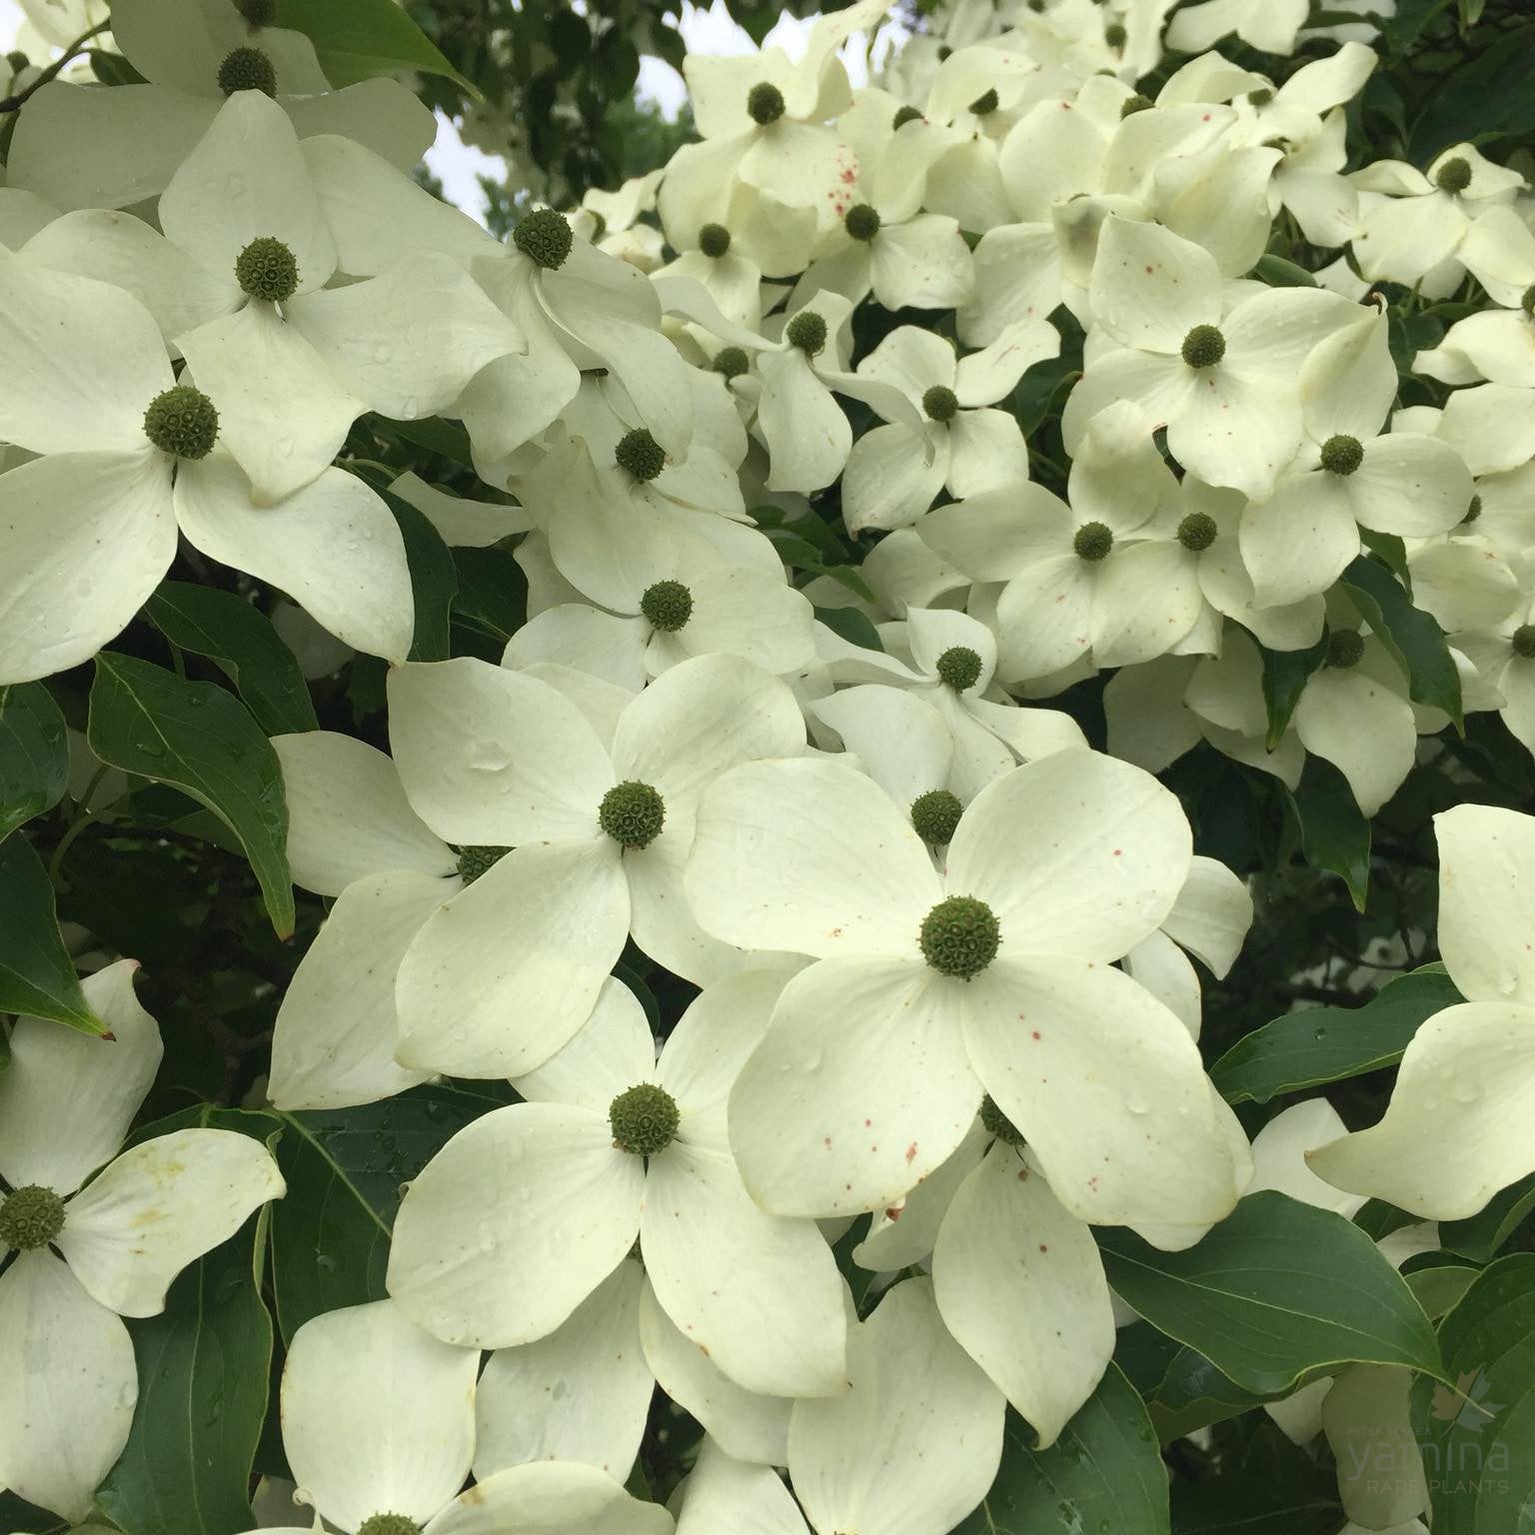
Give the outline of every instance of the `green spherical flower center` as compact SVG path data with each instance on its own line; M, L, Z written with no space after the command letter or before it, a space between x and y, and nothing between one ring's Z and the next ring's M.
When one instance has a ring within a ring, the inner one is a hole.
M935 385L928 388L924 393L922 401L923 408L928 417L937 422L944 423L951 421L959 411L959 404L955 392L946 386Z
M222 61L217 72L217 85L225 97L244 90L257 90L268 96L275 96L277 84L275 68L269 56L259 48L244 46L232 50Z
M648 846L661 833L665 818L664 800L652 785L635 781L626 781L607 791L599 807L598 818L601 829L626 849L641 850Z
M276 0L234 0L236 11L253 27L270 26L275 22L277 8Z
M970 112L978 116L986 116L996 111L999 104L999 98L995 88L990 88L972 102L969 107Z
M1329 634L1326 662L1327 666L1342 669L1348 669L1358 665L1363 656L1365 647L1363 637L1355 631L1339 630Z
M945 846L951 841L961 819L963 807L957 796L947 789L933 789L915 798L910 808L910 816L913 827L922 841L934 846Z
M1211 367L1219 363L1225 355L1226 341L1218 327L1208 324L1194 326L1187 334L1181 347L1181 354L1184 361L1190 368L1201 369Z
M802 310L789 320L784 333L790 345L803 351L810 356L817 355L825 346L828 333L826 319L819 313L812 310Z
M849 237L861 242L873 241L881 226L881 219L877 210L869 204L858 204L850 208L844 218L844 225Z
M954 646L944 651L937 660L936 671L941 681L956 692L964 692L977 683L982 671L982 659L974 649L964 646Z
M1104 39L1107 46L1116 50L1123 48L1127 40L1127 32L1125 27L1118 23L1112 23L1104 28Z
M1435 177L1437 186L1448 193L1457 194L1467 189L1472 179L1472 168L1464 157L1456 156L1445 161L1438 170Z
M1092 521L1080 526L1073 539L1073 549L1077 556L1084 561L1097 562L1106 558L1113 548L1114 538L1111 529L1102 522Z
M1210 515L1200 512L1191 512L1183 517L1178 526L1176 535L1179 542L1184 548L1192 552L1201 552L1209 548L1215 540L1218 532L1216 521Z
M897 131L908 122L920 120L922 116L921 111L912 105L906 105L899 108L894 115L892 122L892 130Z
M988 1133L1005 1144L1014 1147L1020 1147L1025 1143L1022 1134L1002 1112L991 1097L987 1095L983 1099L980 1111L980 1116L983 1127Z
M512 240L519 251L542 268L552 271L560 268L568 257L573 243L573 233L567 219L555 210L544 208L532 211L520 219L512 231Z
M1518 627L1511 637L1511 643L1515 655L1522 659L1535 659L1535 624L1527 624Z
M646 428L636 428L625 434L615 447L615 461L638 480L647 482L655 479L665 466L665 452Z
M716 355L711 365L712 369L728 379L747 373L749 366L749 359L744 349L738 346L727 346Z
M266 236L256 238L247 244L236 259L235 274L240 288L252 298L269 302L283 302L292 297L298 285L299 274L295 255L285 243L275 237Z
M466 885L473 882L486 872L512 849L506 847L491 845L470 845L460 848L457 864L458 874Z
M358 1527L356 1535L421 1535L421 1527L412 1519L406 1515L391 1513L382 1513L371 1516Z
M693 599L688 587L675 580L664 580L651 585L643 594L640 601L641 613L654 629L669 633L680 631L688 622L693 612Z
M726 227L718 223L707 223L699 230L699 249L707 258L720 259L729 251L732 236Z
M781 118L785 110L785 101L781 90L770 82L762 81L751 87L747 99L747 112L758 125L767 126Z
M1466 524L1475 522L1482 515L1483 505L1481 494L1473 494L1461 523Z
M1121 120L1136 113L1151 109L1156 105L1151 98L1138 92L1127 97L1122 103L1120 110L1120 116Z
M65 1225L65 1207L62 1199L50 1189L36 1185L27 1185L0 1200L0 1249L10 1248L27 1251L44 1247L59 1235Z
M1520 306L1525 314L1531 318L1535 318L1535 284L1532 284L1523 294L1520 302Z
M1364 457L1364 447L1357 437L1339 433L1328 438L1320 449L1320 461L1323 469L1335 475L1344 476L1352 475L1360 468Z
M928 964L942 974L968 980L981 972L995 959L1000 943L999 924L990 907L984 902L972 897L957 896L948 898L935 905L922 922L919 934L919 947Z
M150 442L160 450L181 459L200 460L211 451L218 432L219 413L206 395L191 385L176 385L164 391L151 402L144 415L144 431Z
M609 1116L615 1146L627 1153L640 1156L654 1156L665 1150L675 1138L680 1120L678 1105L670 1093L656 1084L644 1083L630 1088L612 1099Z

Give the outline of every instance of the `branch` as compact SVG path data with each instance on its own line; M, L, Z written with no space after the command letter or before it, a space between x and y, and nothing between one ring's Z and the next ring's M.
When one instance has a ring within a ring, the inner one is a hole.
M89 41L107 30L111 23L103 22L85 33L69 46L61 57L48 67L24 90L0 101L0 114L15 112L42 86L53 81L64 69L85 51L85 46Z

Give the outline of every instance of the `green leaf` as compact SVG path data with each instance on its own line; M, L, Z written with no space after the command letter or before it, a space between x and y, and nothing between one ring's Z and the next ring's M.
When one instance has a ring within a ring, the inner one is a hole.
M817 618L841 637L855 645L883 652L883 647L877 631L871 620L858 609L851 607L818 607L813 610Z
M236 698L216 684L189 682L148 662L105 651L98 654L90 697L88 740L102 762L179 788L215 813L238 838L259 883L273 927L281 938L292 934L296 915L286 848L288 818L278 759L264 733Z
M1265 1396L1286 1393L1308 1372L1352 1362L1394 1363L1437 1374L1441 1368L1432 1327L1404 1281L1365 1233L1340 1216L1268 1190L1242 1198L1235 1212L1189 1250L1164 1253L1127 1230L1110 1227L1097 1232L1110 1286L1152 1326L1198 1351L1239 1387Z
M1204 1356L1140 1321L1118 1330L1114 1359L1146 1403L1160 1443L1168 1443L1209 1425L1236 1417L1267 1399L1236 1386Z
M1338 874L1344 881L1357 910L1364 911L1368 897L1372 824L1361 812L1346 778L1333 764L1313 754L1307 758L1300 782L1293 792L1280 788L1287 796L1300 832L1304 855L1309 865Z
M166 581L154 592L144 611L174 645L214 660L235 685L263 731L269 736L318 729L318 723L308 688L294 656L265 615L233 593L189 583Z
M1210 1077L1227 1101L1267 1103L1279 1095L1307 1090L1396 1064L1422 1023L1439 1011L1464 1001L1442 967L1436 964L1392 980L1364 1005L1351 1008L1328 1006L1287 1014L1243 1037L1210 1067Z
M1531 1467L1535 1465L1535 1253L1509 1254L1483 1270L1442 1323L1440 1336L1449 1386L1421 1379L1413 1388L1413 1417L1431 1489L1434 1535L1524 1535L1529 1529Z
M398 496L386 490L380 492L399 525L405 547L414 596L415 622L410 661L440 661L450 657L449 614L459 582L451 552L427 516Z
M400 421L382 417L370 418L387 428L406 442L425 449L466 467L473 467L472 450L468 434L461 424L438 417L431 417L407 421Z
M503 644L526 622L527 584L525 575L510 550L491 548L454 548L451 553L457 580L457 589L453 604L454 612L471 621Z
M1499 1191L1479 1213L1463 1220L1441 1223L1439 1227L1440 1242L1445 1249L1481 1264L1488 1263L1508 1241L1535 1207L1535 1174Z
M319 62L331 84L338 88L378 76L414 71L448 77L478 99L479 92L462 77L395 0L278 0L277 24L302 32L314 43Z
M1313 274L1302 267L1277 255L1268 254L1261 257L1255 266L1251 275L1272 287L1316 287L1317 283Z
M127 1446L96 1496L102 1508L127 1535L238 1535L251 1525L250 1492L252 1464L267 1406L273 1335L271 1320L260 1298L265 1211L256 1213L237 1236L190 1265L172 1285L164 1314L129 1323L138 1367L139 1394Z
M47 1019L98 1037L108 1032L105 1025L91 1012L58 929L53 889L43 865L25 837L14 837L0 844L0 1013L26 1014Z
M1049 1450L1033 1449L1034 1433L1013 1411L1008 1413L1003 1455L997 1477L983 1504L957 1528L956 1535L1045 1535L1049 1532L1113 1531L1129 1535L1165 1535L1170 1529L1167 1474L1146 1409L1124 1374L1111 1363L1092 1398L1081 1408Z
M67 787L69 763L65 722L47 689L39 682L0 687L0 841L6 838L18 826L58 804Z
M1403 1272L1409 1287L1430 1318L1439 1318L1460 1302L1469 1286L1477 1276L1478 1270L1466 1265L1436 1263L1429 1266Z
M383 1298L390 1231L403 1186L455 1132L482 1114L511 1101L486 1083L483 1088L437 1085L415 1089L384 1102L341 1110L284 1114L285 1133L277 1157L289 1189L285 1197L271 1206L273 1271L278 1321L285 1342L308 1318L336 1308Z
M1328 650L1325 635L1317 644L1305 650L1291 651L1276 651L1259 646L1262 662L1262 686L1268 722L1266 745L1271 752L1277 748L1288 727L1295 708L1308 679L1324 662Z
M1400 667L1408 681L1410 697L1418 703L1443 710L1463 733L1463 710L1459 676L1442 630L1432 616L1413 606L1408 594L1387 567L1372 559L1361 555L1347 567L1339 581L1370 627Z

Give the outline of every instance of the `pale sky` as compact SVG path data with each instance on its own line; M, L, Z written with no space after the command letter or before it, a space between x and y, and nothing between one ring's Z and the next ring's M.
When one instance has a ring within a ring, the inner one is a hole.
M452 123L440 115L437 142L426 156L427 165L440 180L449 199L476 218L482 218L484 203L476 178L482 174L498 180L504 173L504 162L462 143ZM729 17L723 0L715 0L707 10L685 0L680 29L689 52L709 54L744 54L755 50L749 35ZM685 86L679 73L659 58L647 57L641 59L637 96L656 102L667 117L674 117L686 98ZM792 57L797 55L815 18L800 19L784 14L769 34L766 42L783 47ZM24 17L16 0L0 0L0 53L11 48ZM843 51L854 85L866 83L864 38L856 35Z

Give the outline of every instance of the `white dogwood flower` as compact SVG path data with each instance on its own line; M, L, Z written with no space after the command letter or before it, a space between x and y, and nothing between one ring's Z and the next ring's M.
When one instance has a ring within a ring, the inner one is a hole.
M731 1096L730 1139L747 1185L768 1210L826 1216L889 1207L941 1164L964 1137L986 1092L1026 1134L1061 1201L1083 1220L1193 1224L1222 1217L1234 1200L1229 1146L1185 1025L1111 964L1158 927L1187 876L1190 837L1180 808L1146 773L1096 754L1065 750L996 778L963 812L940 877L906 810L848 765L821 759L750 764L726 775L703 796L685 885L699 921L719 937L804 954L819 961L790 981Z
M546 1061L581 1027L628 936L672 972L702 982L740 967L742 956L698 927L680 886L698 797L726 768L761 757L793 756L804 748L803 718L786 684L746 662L727 656L701 656L669 669L622 710L609 751L581 711L545 681L471 658L398 667L390 677L391 740L396 764L413 810L438 836L457 845L513 849L430 915L406 950L398 973L399 1059L408 1066L480 1076L521 1075Z
M1094 415L1114 401L1129 400L1143 407L1150 427L1166 426L1168 449L1179 464L1211 485L1233 487L1258 498L1267 495L1301 442L1302 420L1296 375L1316 343L1358 314L1357 308L1339 295L1315 288L1278 288L1260 291L1226 308L1219 269L1209 252L1161 227L1110 216L1103 222L1090 288L1094 323L1118 348L1092 354L1084 377L1069 397L1062 423L1068 450L1075 451Z
M893 385L910 405L908 413L859 437L849 455L841 484L843 519L850 533L910 525L945 488L955 497L967 497L1029 477L1028 450L1015 416L993 406L1010 394L1029 367L1059 353L1059 334L1043 320L1024 320L1008 327L984 350L960 357L945 338L909 325L894 329L857 367L858 374Z
M619 982L607 981L590 1020L562 1051L516 1083L526 1102L481 1117L453 1138L409 1187L396 1222L388 1278L391 1295L421 1326L453 1342L497 1346L534 1341L558 1327L612 1270L637 1240L656 1297L681 1333L707 1348L712 1362L747 1389L781 1397L830 1394L844 1389L844 1323L840 1283L830 1250L812 1221L764 1214L746 1194L728 1147L724 1112L730 1085L765 1029L784 971L749 971L704 990L670 1036L658 1060L641 1006Z
M82 982L87 1002L114 1037L94 1038L38 1018L21 1017L10 1036L10 1060L0 1076L0 1257L12 1260L0 1276L0 1412L7 1426L0 1443L0 1485L73 1521L87 1517L94 1493L127 1441L138 1392L134 1347L120 1317L151 1317L163 1312L168 1288L185 1267L234 1234L258 1206L285 1193L285 1184L270 1153L258 1139L211 1127L174 1130L119 1150L161 1063L159 1028L133 996L134 960L121 960Z
M403 541L388 507L362 480L339 469L326 469L297 492L269 506L254 506L247 477L217 445L219 404L190 382L177 380L159 330L149 312L120 288L46 269L0 252L0 335L14 384L0 404L0 437L41 456L0 474L0 606L13 617L0 644L0 679L9 682L34 679L80 664L121 631L165 574L175 554L178 528L203 553L283 588L328 630L360 649L401 661L410 645L414 618Z
M297 1487L295 1497L344 1535L559 1535L670 1535L674 1521L660 1506L631 1498L615 1478L586 1463L548 1459L509 1467L464 1486L475 1454L477 1350L443 1343L414 1325L393 1302L386 1300L323 1313L302 1324L290 1342L283 1373L281 1407L283 1442ZM307 1529L287 1528L271 1535L311 1535Z

